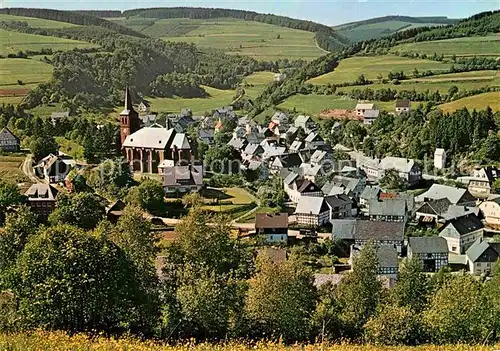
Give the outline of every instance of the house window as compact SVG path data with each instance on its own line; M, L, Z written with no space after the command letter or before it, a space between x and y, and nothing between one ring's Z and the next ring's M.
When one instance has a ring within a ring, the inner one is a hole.
M453 246L452 249L453 252L456 252L457 251L457 247Z

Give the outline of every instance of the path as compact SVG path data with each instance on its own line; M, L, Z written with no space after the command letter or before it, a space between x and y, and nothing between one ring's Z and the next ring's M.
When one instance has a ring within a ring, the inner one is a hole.
M33 170L32 163L33 165L33 156L30 154L28 154L22 165L22 170L25 175L29 178L31 182L35 183L43 183L43 181L37 177L36 176Z
M314 41L318 49L322 51L327 54L330 54L330 52L320 47L316 39L314 39Z
M237 223L237 221L250 215L257 211L257 210L261 205L260 200L251 193L245 189L243 187L243 189L256 204L256 207L255 207L244 214L235 219L230 223L235 224Z
M235 229L245 229L247 230L254 229L254 223L241 223L231 222L231 227ZM174 226L181 222L182 219L171 218L159 217L155 217L154 218L158 218L167 226ZM152 218L154 217L152 216L148 215L147 218ZM208 223L208 225L214 225L214 223Z

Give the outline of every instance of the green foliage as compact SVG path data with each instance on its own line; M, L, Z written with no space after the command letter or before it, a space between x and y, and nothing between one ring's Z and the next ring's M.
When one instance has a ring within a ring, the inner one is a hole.
M142 307L148 302L148 297L143 291L135 275L135 267L121 250L112 243L103 238L97 239L84 231L75 227L64 225L47 228L31 238L19 258L16 270L18 277L18 285L12 288L18 302L23 325L27 327L38 327L50 329L62 329L70 331L118 331L135 330L151 317Z
M129 188L135 183L132 176L129 165L125 160L120 158L111 160L109 159L99 164L96 168L92 170L88 178L88 182L91 187L98 192L115 198L118 198L125 195Z
M268 181L264 184L260 185L257 192L257 196L261 202L261 206L270 207L276 207L280 209L284 209L286 198L286 194L281 184L281 178L277 177L272 178L274 179Z
M365 327L366 338L368 342L385 345L398 345L411 344L418 333L420 324L418 318L410 307L390 304L386 305L382 305L377 312L377 315L371 318L367 323Z
M419 261L414 259L413 260L407 259L400 268L396 285L391 291L390 296L392 303L398 306L407 306L415 313L419 313L426 307L430 294L430 288L429 279L425 273L423 273L421 265Z
M57 150L58 150L58 146L54 138L49 136L39 137L34 139L30 144L29 148L34 157L35 161L38 161L50 154L56 154Z
M226 174L237 173L239 170L239 163L241 160L241 156L239 152L229 145L225 144L221 145L214 145L208 149L205 155L205 162L208 167L215 173L222 173Z
M9 207L21 204L25 201L25 197L20 194L19 189L16 185L2 180L0 178L0 224L3 223L6 212Z
M383 292L381 282L377 279L378 261L375 248L370 244L364 246L360 252L354 259L353 264L354 270L345 276L337 287L335 294L341 310L340 315L340 319L342 327L342 331L347 336L352 337L360 335L364 325L375 312Z
M258 260L256 275L249 281L249 288L246 300L246 311L252 335L266 335L276 339L281 338L287 340L306 339L310 330L310 323L311 313L314 309L316 292L313 283L313 274L298 262L293 260L289 260L282 263L273 263L267 256L263 255Z
M193 74L185 74L173 72L157 77L151 84L151 94L158 97L170 97L177 96L186 98L205 97L207 94L205 90L200 87L199 78Z
M50 214L48 220L53 225L66 223L67 224L72 224L84 229L92 229L105 217L105 207L101 198L91 193L84 192L73 195L67 195L61 192L56 196L56 210Z
M406 183L400 176L398 171L394 169L390 169L385 171L383 176L379 181L380 186L385 189L391 190L402 191L406 189Z
M431 299L429 304L423 314L423 320L429 331L432 340L438 343L458 342L475 343L483 342L492 329L492 321L490 317L490 308L482 284L469 275L454 277L446 281L443 286L439 289Z
M127 202L148 211L155 212L164 210L164 191L162 185L157 181L150 179L144 179L139 185L134 187L130 189L129 193L126 198Z

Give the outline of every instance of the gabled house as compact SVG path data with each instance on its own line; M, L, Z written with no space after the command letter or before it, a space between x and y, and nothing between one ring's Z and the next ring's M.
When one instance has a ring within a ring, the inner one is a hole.
M163 176L163 187L166 195L179 195L181 196L187 193L196 192L200 191L203 187L203 166L199 165L192 165L190 164L186 166L174 166L165 168Z
M328 223L330 219L330 208L327 203L324 197L312 196L301 196L299 200L294 214L296 215L297 223L304 226L315 227L324 225Z
M229 120L236 121L237 117L235 112L232 106L225 106L214 111L213 118L216 120Z
M208 145L212 145L214 142L214 130L212 129L199 129L198 132L198 139L199 141Z
M354 209L354 201L347 196L343 194L336 194L338 195L325 196L325 200L327 204L330 209L330 219L334 219L349 218L357 214L356 209Z
M15 135L6 127L4 127L0 132L0 149L5 152L15 152L19 151L20 147L20 139Z
M309 160L310 163L316 165L325 165L325 169L329 170L330 169L332 168L332 154L324 150L322 150L318 149L314 151Z
M292 172L284 180L284 189L290 200L297 204L302 196L319 197L323 197L323 194L318 186L311 181L301 177L297 174Z
M145 113L149 113L150 111L150 106L148 102L146 101L141 101L138 106L137 108L138 112L143 114Z
M232 147L236 150L241 152L241 151L245 149L248 144L248 142L246 139L233 136L233 137L228 143L228 145Z
M371 200L378 200L379 196L382 191L378 186L366 186L360 195L360 198L359 205L364 208L369 209L369 204Z
M395 247L398 253L400 253L404 242L405 226L405 222L395 222L373 221L354 219L335 219L331 221L332 227L332 239L334 240L339 239L350 245L355 244L361 246L369 242L373 243L375 246L386 245L391 245Z
M294 126L298 128L302 128L306 133L309 133L317 129L317 126L310 116L298 115L294 122Z
M288 169L297 173L298 173L300 166L302 163L302 159L298 153L288 153L277 157L270 163L270 167L271 173L277 174L284 168Z
M288 125L290 122L290 116L288 113L280 111L276 111L272 117L271 116L271 121L279 125Z
M38 217L42 221L46 221L51 213L55 210L56 206L56 197L58 192L55 188L48 184L39 183L31 185L29 189L24 194L31 209Z
M56 183L65 181L66 177L73 167L74 168L77 162L67 155L61 153L57 155L50 154L41 160L34 168L40 171L41 175L47 183Z
M372 125L379 116L380 112L378 109L373 109L371 110L366 110L363 115L363 124L368 125Z
M381 276L386 276L392 278L397 278L399 268L398 253L396 249L393 245L381 245L375 247L377 257L378 261L377 270L377 274ZM352 245L350 249L350 254L349 263L353 269L351 270L356 270L355 262L355 258L360 252L362 247L356 245Z
M264 153L264 148L259 144L248 143L242 153L242 159L245 160L261 160L262 156Z
M408 258L418 260L420 263L424 272L435 272L448 265L448 246L446 240L441 237L410 237L408 240Z
M318 164L314 165L310 163L302 163L300 166L299 171L299 175L300 175L304 178L314 182L315 181L320 177L326 174L322 166Z
M495 228L500 228L500 195L499 197L495 197L483 202L479 205L479 209L483 217L486 224Z
M386 221L401 222L405 223L407 219L408 210L406 202L404 199L391 199L383 200L377 199L373 199L369 201L368 210L369 217L371 221Z
M188 127L194 124L195 120L189 115L183 115L185 116L181 116L174 122L173 127L177 133L187 133L188 129Z
M439 227L454 219L465 216L472 215L478 216L480 210L476 207L461 206L457 205L452 205L448 198L442 198L444 199L432 200L422 203L416 210L415 217L417 222L422 225Z
M411 101L408 99L399 99L397 100L396 101L395 108L395 112L398 114L410 112L411 108Z
M422 178L422 172L420 166L413 161L415 160L397 157L385 157L380 161L379 168L379 180L386 173L384 172L394 168L398 173L400 177L406 181L408 185L413 185L419 182Z
M366 180L364 177L356 178L339 175L338 175L333 178L334 185L338 185L343 187L347 190L353 193L353 196L358 199L366 187Z
M468 188L469 192L474 196L480 198L487 198L491 193L491 188L493 183L496 179L500 177L500 170L495 167L489 166L487 167L476 167L473 171L471 177L469 181Z
M290 145L289 150L290 153L298 152L305 148L306 146L305 141L297 140L296 140Z
M363 117L366 111L373 110L374 110L375 106L373 103L358 103L355 108L356 114L359 117Z
M470 193L467 189L458 188L450 186L438 184L433 184L429 190L420 195L415 197L415 202L425 202L431 200L436 200L446 198L449 200L452 205L459 205L473 207L476 203L476 199Z
M150 127L155 124L156 124L157 119L157 115L151 114L153 115L144 115L139 117L141 121L141 126L144 127Z
M444 238L447 242L449 252L457 254L464 254L473 244L477 240L483 238L484 226L477 216L473 215L460 217L450 221L442 229L439 236Z
M474 275L490 275L493 271L498 263L500 256L500 243L487 242L486 240L479 239L466 251L466 260L468 268L470 273Z
M261 235L265 236L268 243L287 243L288 237L288 214L286 213L268 214L270 213L257 213L255 223L255 230L257 235Z
M319 134L315 132L310 132L305 139L305 144L307 148L315 150L316 149L326 144L324 140Z

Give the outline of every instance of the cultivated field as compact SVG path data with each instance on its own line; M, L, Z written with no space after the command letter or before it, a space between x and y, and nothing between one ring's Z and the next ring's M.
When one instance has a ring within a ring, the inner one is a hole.
M214 109L231 103L235 93L235 90L221 90L205 86L202 87L204 88L210 96L206 98L194 98L190 99L182 98L147 98L153 111L173 113L178 113L183 108L190 108L195 115L201 115L208 111L210 111Z
M38 51L44 48L49 48L55 50L69 50L75 48L82 48L95 47L95 45L80 41L53 37L22 33L0 29L0 55L5 56L9 54L27 50Z
M242 85L245 91L246 95L253 99L257 98L263 91L268 84L273 81L274 72L257 72L245 78Z
M470 110L474 109L481 110L485 109L488 106L490 106L494 112L500 111L500 92L491 92L463 98L455 101L440 105L439 108L446 112L452 112L459 109L465 107Z
M353 57L340 61L339 66L331 72L314 78L308 81L313 84L324 85L329 83L333 84L335 83L354 82L362 73L366 79L376 81L378 76L381 75L386 79L389 72L398 72L403 71L410 78L415 67L420 71L442 71L448 69L451 65L444 63L428 60L406 58L392 55L383 55L385 56L363 57Z
M0 59L0 87L3 87L13 85L18 85L18 80L21 80L23 84L31 84L45 82L51 78L53 68L51 65L34 58L26 59L10 58Z
M25 175L21 169L21 167L25 159L25 156L15 156L5 155L0 157L0 179L6 181L14 183L22 183L30 181Z
M285 346L277 343L261 342L256 344L238 343L222 343L216 344L204 343L200 344L188 343L175 346L147 341L142 342L136 339L127 338L119 339L108 339L102 336L91 338L82 334L78 334L71 337L61 332L53 332L51 333L39 331L32 333L0 334L0 349L19 351L29 351L48 350L61 351L65 350L82 351L100 350L105 351L135 350L140 351L182 351L186 350L207 351L243 351L251 349L258 351L270 350L275 351L311 351L315 350L332 351L490 351L498 349L500 345L492 346L448 345L424 345L415 347L403 346L388 347L384 346L340 344L342 345L317 344Z
M496 78L500 78L500 72L492 70L485 70L483 71L473 71L469 72L453 73L437 75L413 79L410 81L436 82L457 81L455 82L486 80L495 80Z
M314 39L314 33L298 30L280 27L263 23L229 18L203 20L179 19L157 20L153 26L142 29L143 33L162 37L165 40L174 41L191 42L202 48L215 48L224 50L228 53L245 55L264 60L275 60L280 58L312 60L324 54L324 51L318 48Z
M26 22L29 26L39 28L61 28L74 27L79 26L74 24L62 22L43 19L31 17L17 16L10 15L4 14L0 14L0 21L4 21L8 22L15 21L19 21Z
M479 37L468 37L433 41L401 44L392 49L393 52L400 51L410 51L432 55L433 53L442 54L446 56L450 56L454 55L459 56L468 56L479 55L496 57L500 56L500 34L496 34L492 35Z

